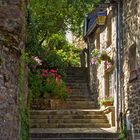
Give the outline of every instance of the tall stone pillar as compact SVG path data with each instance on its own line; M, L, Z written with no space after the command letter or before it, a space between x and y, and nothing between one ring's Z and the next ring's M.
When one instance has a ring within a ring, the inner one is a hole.
M25 46L25 34L26 12L25 8L26 4L25 0L0 0L0 140L19 140L20 126L19 103L19 98L21 90L19 83L20 68L21 66L20 57L22 52L24 52ZM27 86L24 85L25 81L24 80L23 85L27 90Z

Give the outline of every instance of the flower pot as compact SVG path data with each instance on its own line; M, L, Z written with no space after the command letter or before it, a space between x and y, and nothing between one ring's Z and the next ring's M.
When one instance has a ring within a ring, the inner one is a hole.
M107 101L109 102L106 102L103 104L105 107L110 106L114 105L112 104L114 103Z

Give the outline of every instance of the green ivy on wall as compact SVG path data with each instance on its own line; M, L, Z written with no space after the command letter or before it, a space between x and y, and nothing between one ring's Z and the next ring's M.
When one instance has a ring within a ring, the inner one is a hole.
M19 105L20 121L20 140L28 140L29 138L29 107L28 102L27 100L26 102L27 98L26 96L28 95L25 90L26 87L23 87L28 83L24 83L27 82L26 77L26 63L22 58L22 57L21 55L20 62L19 77L19 86L20 90L19 101Z

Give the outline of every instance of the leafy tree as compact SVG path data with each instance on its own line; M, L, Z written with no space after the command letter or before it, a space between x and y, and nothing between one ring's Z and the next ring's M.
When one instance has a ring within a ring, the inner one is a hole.
M79 51L81 50L77 49L74 45L68 43L65 36L67 31L70 30L74 35L78 37L78 36L82 35L83 29L83 27L84 15L93 9L94 6L101 0L31 0L29 1L28 10L28 19L27 23L28 23L27 49L28 55L24 55L24 59L28 56L36 56L41 59L43 64L42 67L44 69L56 69L60 75L64 75L64 71L63 69L68 66L78 66L79 64ZM42 80L39 75L39 71L38 73L35 66L35 68L33 67L31 72L29 76L29 86L31 94L36 97L41 94L42 84ZM62 88L60 93L64 93L64 85L62 85ZM52 86L48 87L47 86L47 90L52 87ZM66 94L62 94L61 99Z
M82 34L83 28L83 23L84 15L93 9L93 8L100 0L56 0L30 0L30 2L28 6L29 15L28 19L29 35L29 42L32 42L33 40L33 44L37 46L41 46L45 39L46 41L52 33L53 34L60 32L64 34L69 29L76 35L78 36Z

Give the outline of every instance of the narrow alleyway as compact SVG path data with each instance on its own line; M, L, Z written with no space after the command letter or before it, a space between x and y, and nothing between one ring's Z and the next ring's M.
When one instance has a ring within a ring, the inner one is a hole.
M65 140L69 139L70 140L78 140L82 139L89 140L87 139L100 140L117 140L118 134L113 132L113 129L111 129L111 126L104 112L95 108L95 104L89 92L88 86L87 75L87 69L85 68L70 68L66 71L67 75L65 79L65 80L69 89L69 94L67 99L63 103L57 104L50 110L31 110L30 119L30 130L31 140L59 140L57 139Z

